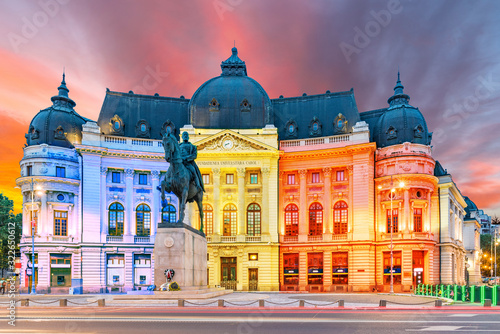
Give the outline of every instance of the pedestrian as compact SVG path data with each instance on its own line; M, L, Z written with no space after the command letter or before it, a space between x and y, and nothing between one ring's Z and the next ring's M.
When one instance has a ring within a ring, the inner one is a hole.
M5 290L6 284L7 283L5 279L5 278L2 277L0 280L0 290L2 291L2 295L5 294Z

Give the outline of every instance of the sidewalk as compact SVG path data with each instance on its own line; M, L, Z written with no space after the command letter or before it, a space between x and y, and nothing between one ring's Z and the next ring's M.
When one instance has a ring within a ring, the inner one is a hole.
M347 293L343 294L325 293L312 294L303 292L299 294L274 292L235 292L219 297L201 300L185 298L184 307L217 307L219 300L224 300L224 307L259 307L259 300L264 300L265 307L298 307L301 299L306 307L339 307L339 300L344 300L344 308L367 308L379 307L380 300L385 300L388 308L431 308L435 306L436 297L420 296L407 294L361 293ZM59 299L67 299L67 307L84 306L95 307L99 299L104 299L105 306L116 307L178 307L178 300L152 299L145 299L143 295L108 294L80 295L35 295L21 294L16 296L16 300L30 299L30 307L59 307ZM455 302L450 299L438 298L443 301L443 306L464 306L483 307L478 303L469 303ZM4 294L0 299L0 304L7 304L11 300ZM120 296L119 300L114 298ZM123 299L125 295L127 299Z

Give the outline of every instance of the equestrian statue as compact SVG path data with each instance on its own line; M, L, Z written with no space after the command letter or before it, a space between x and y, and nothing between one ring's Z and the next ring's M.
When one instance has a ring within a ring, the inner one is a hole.
M198 167L194 161L197 157L197 150L196 146L189 142L189 135L186 131L182 133L183 142L179 145L177 140L170 130L163 135L163 145L165 153L165 158L170 164L165 177L161 183L161 192L162 206L166 207L165 197L165 193L173 193L179 198L179 219L176 223L182 223L184 219L186 203L196 201L199 210L200 220L200 231L203 232L203 194L205 190L201 174Z

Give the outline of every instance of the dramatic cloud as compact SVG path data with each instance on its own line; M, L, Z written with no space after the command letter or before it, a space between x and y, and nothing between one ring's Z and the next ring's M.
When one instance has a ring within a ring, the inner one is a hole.
M249 75L260 82L271 98L345 90L354 89L359 111L384 108L395 84L398 66L406 93L411 96L411 104L420 108L433 132L433 154L453 176L461 191L489 213L500 214L498 161L494 160L500 149L498 111L500 99L500 29L499 24L500 2L494 0L477 2L463 1L404 0L350 1L317 0L313 1L277 0L103 1L40 0L36 1L10 1L3 4L0 40L0 101L4 116L27 125L37 111L50 105L50 99L55 93L65 66L70 95L77 103L77 111L86 118L97 119L106 88L119 91L190 97L203 82L220 73L219 63L229 57L234 41L241 58L246 61ZM12 167L4 180L14 179L20 174ZM16 159L8 159L16 166L22 151L18 148ZM8 188L12 183L2 181L0 189ZM18 136L22 138L26 128L20 127ZM11 151L5 145L1 153Z

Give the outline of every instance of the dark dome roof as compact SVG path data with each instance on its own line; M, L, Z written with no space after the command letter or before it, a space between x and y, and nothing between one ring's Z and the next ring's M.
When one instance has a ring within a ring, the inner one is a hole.
M425 119L421 112L416 108L409 104L410 97L402 91L404 87L401 83L398 71L398 80L394 89L395 93L388 100L390 106L380 117L376 125L373 138L376 142L378 147L383 147L408 142L426 145L430 145L432 136L432 133L429 133Z
M73 148L72 143L76 142L81 143L81 137L82 125L88 120L77 113L73 109L76 104L73 100L68 97L69 90L66 86L64 73L63 80L58 88L59 94L51 98L53 105L46 109L40 111L31 121L28 132L25 136L27 138L27 146L45 144L63 147Z
M237 55L237 49L233 47L231 57L221 63L222 72L221 76L213 78L202 84L194 94L189 103L190 123L196 128L217 128L221 129L232 128L262 128L267 124L272 123L270 119L272 104L266 92L258 82L247 76L246 65Z
M466 209L465 207L466 214L466 218L471 218L471 212L476 211L478 211L478 209L474 202L473 202L466 196L464 196L464 199L467 205Z

